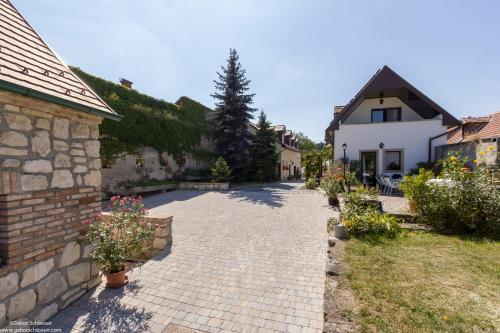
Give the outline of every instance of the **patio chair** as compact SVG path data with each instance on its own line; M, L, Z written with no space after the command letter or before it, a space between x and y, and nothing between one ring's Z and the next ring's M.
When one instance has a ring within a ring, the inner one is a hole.
M375 178L379 188L379 190L382 194L385 191L386 187L386 186L381 176L375 176Z
M383 178L386 185L386 194L391 195L392 195L393 190L399 191L399 181L396 181L390 178L391 177L384 176Z

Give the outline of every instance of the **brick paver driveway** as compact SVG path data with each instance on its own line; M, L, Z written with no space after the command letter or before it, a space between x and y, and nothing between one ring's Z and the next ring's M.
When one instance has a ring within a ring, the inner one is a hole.
M66 330L97 331L135 332L140 331L169 332L181 327L210 332L321 332L323 325L324 270L327 246L326 219L335 213L326 205L327 199L317 192L299 189L300 183L282 183L266 187L247 188L223 192L176 191L149 197L145 200L153 215L159 212L174 215L172 251L166 251L129 275L131 282L122 290L109 290L99 287L53 318L55 325L64 325Z

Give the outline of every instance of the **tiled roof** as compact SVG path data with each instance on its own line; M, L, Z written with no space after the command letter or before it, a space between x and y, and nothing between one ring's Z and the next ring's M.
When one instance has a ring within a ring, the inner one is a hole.
M66 65L60 60L11 3L7 0L0 0L0 89L8 90L38 98L48 100L54 103L71 107L79 111L87 112L114 119L121 118L84 83L70 71Z
M467 142L484 139L496 138L500 137L500 112L497 112L488 116L478 117L470 117L461 119L464 124L453 129L448 133L447 140L448 144ZM462 131L462 125L464 128Z

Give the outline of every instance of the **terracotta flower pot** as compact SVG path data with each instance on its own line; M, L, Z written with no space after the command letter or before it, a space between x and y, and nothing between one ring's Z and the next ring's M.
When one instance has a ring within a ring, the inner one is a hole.
M128 277L124 274L126 273L125 268L121 271L116 273L106 273L106 281L107 279L106 287L109 288L118 288L128 283Z

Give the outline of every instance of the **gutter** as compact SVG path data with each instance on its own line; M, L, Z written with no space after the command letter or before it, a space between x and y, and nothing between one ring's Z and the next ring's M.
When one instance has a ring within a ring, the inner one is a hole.
M440 134L439 134L433 137L429 138L428 147L428 163L431 163L432 155L432 141L434 141L436 139L448 134L448 131L445 132Z
M24 87L16 84L0 80L0 90L4 90L39 99L55 104L70 108L79 111L86 113L92 114L100 117L109 119L117 121L121 121L123 116L116 114L104 111L74 102L29 88Z

